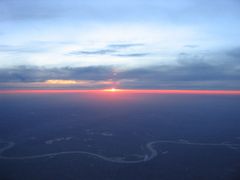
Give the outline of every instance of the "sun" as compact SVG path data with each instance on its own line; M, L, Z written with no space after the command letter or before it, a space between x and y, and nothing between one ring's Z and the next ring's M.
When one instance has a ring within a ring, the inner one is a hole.
M118 90L114 88L111 88L110 91L112 92L116 92Z
M104 89L105 92L116 92L120 91L120 89L112 88L110 89Z

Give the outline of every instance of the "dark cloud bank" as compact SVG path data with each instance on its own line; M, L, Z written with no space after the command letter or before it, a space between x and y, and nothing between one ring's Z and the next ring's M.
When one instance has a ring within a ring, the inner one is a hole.
M35 82L38 83L44 82L50 79L86 81L100 82L105 81L112 81L117 82L117 88L150 89L240 89L240 59L239 48L227 50L223 52L216 52L213 57L211 53L203 54L199 54L180 53L175 64L162 65L158 65L131 69L126 67L124 70L118 70L118 67L110 66L71 67L52 68L28 66L20 66L8 68L0 68L0 88L8 88L7 84L11 83L13 88L15 83L30 84ZM113 45L114 49L125 48L129 48L129 46L136 46L133 44L124 44L120 45ZM91 88L98 88L93 85ZM111 86L111 84L106 84L106 86ZM82 88L80 84L78 88ZM134 56L138 56L136 53Z
M26 83L37 82L43 82L50 79L77 80L107 81L111 79L114 81L119 82L119 88L133 88L138 89L138 88L161 89L240 89L240 69L239 67L240 63L222 63L213 65L200 60L198 61L179 61L179 64L175 65L163 65L131 69L118 72L116 76L115 72L116 67L106 66L78 67L48 68L41 67L21 66L10 68L0 69L0 87L3 88L5 83L18 82Z

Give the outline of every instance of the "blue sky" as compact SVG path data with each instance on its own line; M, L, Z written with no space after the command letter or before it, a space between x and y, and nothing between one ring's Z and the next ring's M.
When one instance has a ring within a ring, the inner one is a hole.
M240 44L240 2L236 0L219 0L215 1L199 0L170 0L166 1L154 0L123 0L119 1L105 0L84 0L80 1L72 0L49 1L45 0L0 0L0 80L2 88L25 87L50 87L46 82L50 79L69 80L77 81L74 87L83 88L101 88L113 84L123 88L143 88L204 89L240 89Z

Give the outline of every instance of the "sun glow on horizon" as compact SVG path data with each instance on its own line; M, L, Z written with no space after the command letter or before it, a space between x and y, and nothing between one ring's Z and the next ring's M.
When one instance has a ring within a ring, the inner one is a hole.
M38 89L33 90L29 89L7 90L0 90L0 94L49 94L69 93L97 93L97 94L105 92L106 93L112 93L131 94L186 94L205 95L240 95L240 90L162 90L158 89L153 90L149 89L121 89L112 88L108 89L80 89L54 89L50 90L50 89Z
M120 89L112 88L110 89L105 89L102 91L107 92L117 92L122 91Z
M115 92L117 90L115 88L111 88L111 92Z

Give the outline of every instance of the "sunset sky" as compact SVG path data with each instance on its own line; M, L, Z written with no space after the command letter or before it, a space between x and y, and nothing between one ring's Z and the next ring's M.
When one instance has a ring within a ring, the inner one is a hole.
M37 0L0 0L0 89L97 89L108 88L145 89L197 89L240 90L240 0L219 0L215 1L203 0L170 0L166 1L158 0L123 0L119 1L109 0Z

